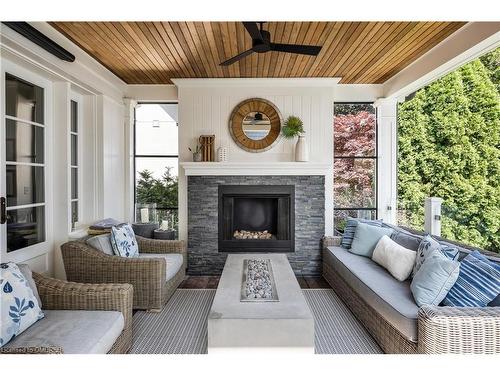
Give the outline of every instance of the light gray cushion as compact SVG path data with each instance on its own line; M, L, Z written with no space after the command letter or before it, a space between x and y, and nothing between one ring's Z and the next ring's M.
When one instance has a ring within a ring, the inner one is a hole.
M104 234L100 235L94 236L86 240L86 243L96 249L99 250L108 255L114 255L110 237L110 234Z
M449 291L455 283L459 275L460 267L460 262L448 258L438 250L434 250L434 252L427 258L413 278L410 287L415 300L419 306L428 305L437 306L445 298Z
M416 342L417 340L417 322L418 308L412 296L410 289L410 285L408 281L400 282L395 279L385 270L370 259L366 257L353 254L340 247L329 247L325 252L325 256L323 261L328 263L364 300L382 316L407 339Z
M115 311L93 311L71 310L44 310L45 318L36 323L24 332L9 342L5 347L13 347L53 346L62 347L64 353L69 354L105 354L110 350L124 328L124 318L121 312Z
M376 245L380 239L386 234L389 238L393 231L392 229L383 227L379 227L363 223L358 223L351 246L349 251L355 254L360 255L371 258Z
M178 273L181 268L183 264L183 258L182 254L175 253L165 254L157 254L143 253L139 253L139 258L162 258L166 260L166 281L168 281L172 278Z
M407 231L398 230L394 230L391 236L391 239L400 245L408 249L415 251L417 251L421 241L422 241L422 237L405 232Z
M21 272L28 283L28 284L32 290L34 295L37 300L40 307L41 308L43 308L42 305L41 301L37 288L36 284L32 276L32 272L28 265L26 264L18 264L18 266Z

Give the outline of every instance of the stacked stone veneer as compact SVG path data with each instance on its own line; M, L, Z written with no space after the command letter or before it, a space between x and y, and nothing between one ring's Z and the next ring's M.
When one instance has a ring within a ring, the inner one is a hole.
M188 275L221 275L227 254L218 252L218 185L295 185L295 252L287 254L290 263L296 275L321 275L321 240L325 232L325 180L324 176L188 176Z

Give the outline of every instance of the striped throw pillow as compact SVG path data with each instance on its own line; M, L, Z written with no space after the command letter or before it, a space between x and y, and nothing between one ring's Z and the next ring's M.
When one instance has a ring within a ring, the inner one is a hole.
M500 265L493 263L478 251L474 251L463 259L460 264L460 270L458 279L445 298L442 303L447 306L466 307L485 307L500 294Z
M348 218L341 240L341 247L348 249L350 249L352 244L357 226L359 222L365 223L373 226L382 227L382 220L372 220L352 218Z

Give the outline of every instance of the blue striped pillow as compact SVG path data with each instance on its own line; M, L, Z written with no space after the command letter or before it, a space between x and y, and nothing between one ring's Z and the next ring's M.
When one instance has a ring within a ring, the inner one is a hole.
M470 307L485 307L500 294L500 266L490 261L483 255L476 250L464 258L460 264L460 271L458 279L443 301L443 304L447 306Z
M348 249L350 249L353 241L358 222L365 223L373 226L382 227L382 220L372 220L364 219L348 218L341 240L341 247Z

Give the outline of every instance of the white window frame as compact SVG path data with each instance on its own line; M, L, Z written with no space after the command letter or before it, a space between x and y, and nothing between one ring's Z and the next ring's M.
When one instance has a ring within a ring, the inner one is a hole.
M0 225L0 257L3 262L11 261L18 263L49 253L52 249L53 236L52 232L53 222L53 212L52 207L53 203L52 184L53 171L52 166L53 157L52 153L53 143L52 139L53 135L53 99L52 82L46 79L32 71L12 62L5 58L1 58L0 81L0 118L2 122L2 126L0 126L0 140L2 152L0 152L0 166L1 174L5 176L6 165L31 165L44 167L44 203L41 203L10 207L9 210L21 208L45 206L45 241L11 252L7 253L7 225ZM9 119L44 128L44 148L45 152L43 164L34 163L6 162L6 153L4 152L6 120ZM12 75L44 89L44 124L40 124L6 115L6 98L5 94L6 74ZM0 195L6 197L6 179L5 177L0 180ZM45 264L47 269L49 264Z
M68 108L69 120L67 125L68 137L68 153L67 157L68 163L68 203L69 233L75 232L79 230L83 227L82 220L83 216L82 194L83 180L82 182L83 158L82 146L83 142L82 140L83 114L83 97L79 94L73 91L71 91L69 99ZM73 132L71 128L71 102L73 101L77 103L77 132ZM71 189L71 175L72 169L77 169L77 198L73 199ZM71 162L72 148L71 150L72 145L71 140L73 134L77 137L77 165L73 166ZM78 217L75 227L73 227L72 216L72 203L77 201Z

